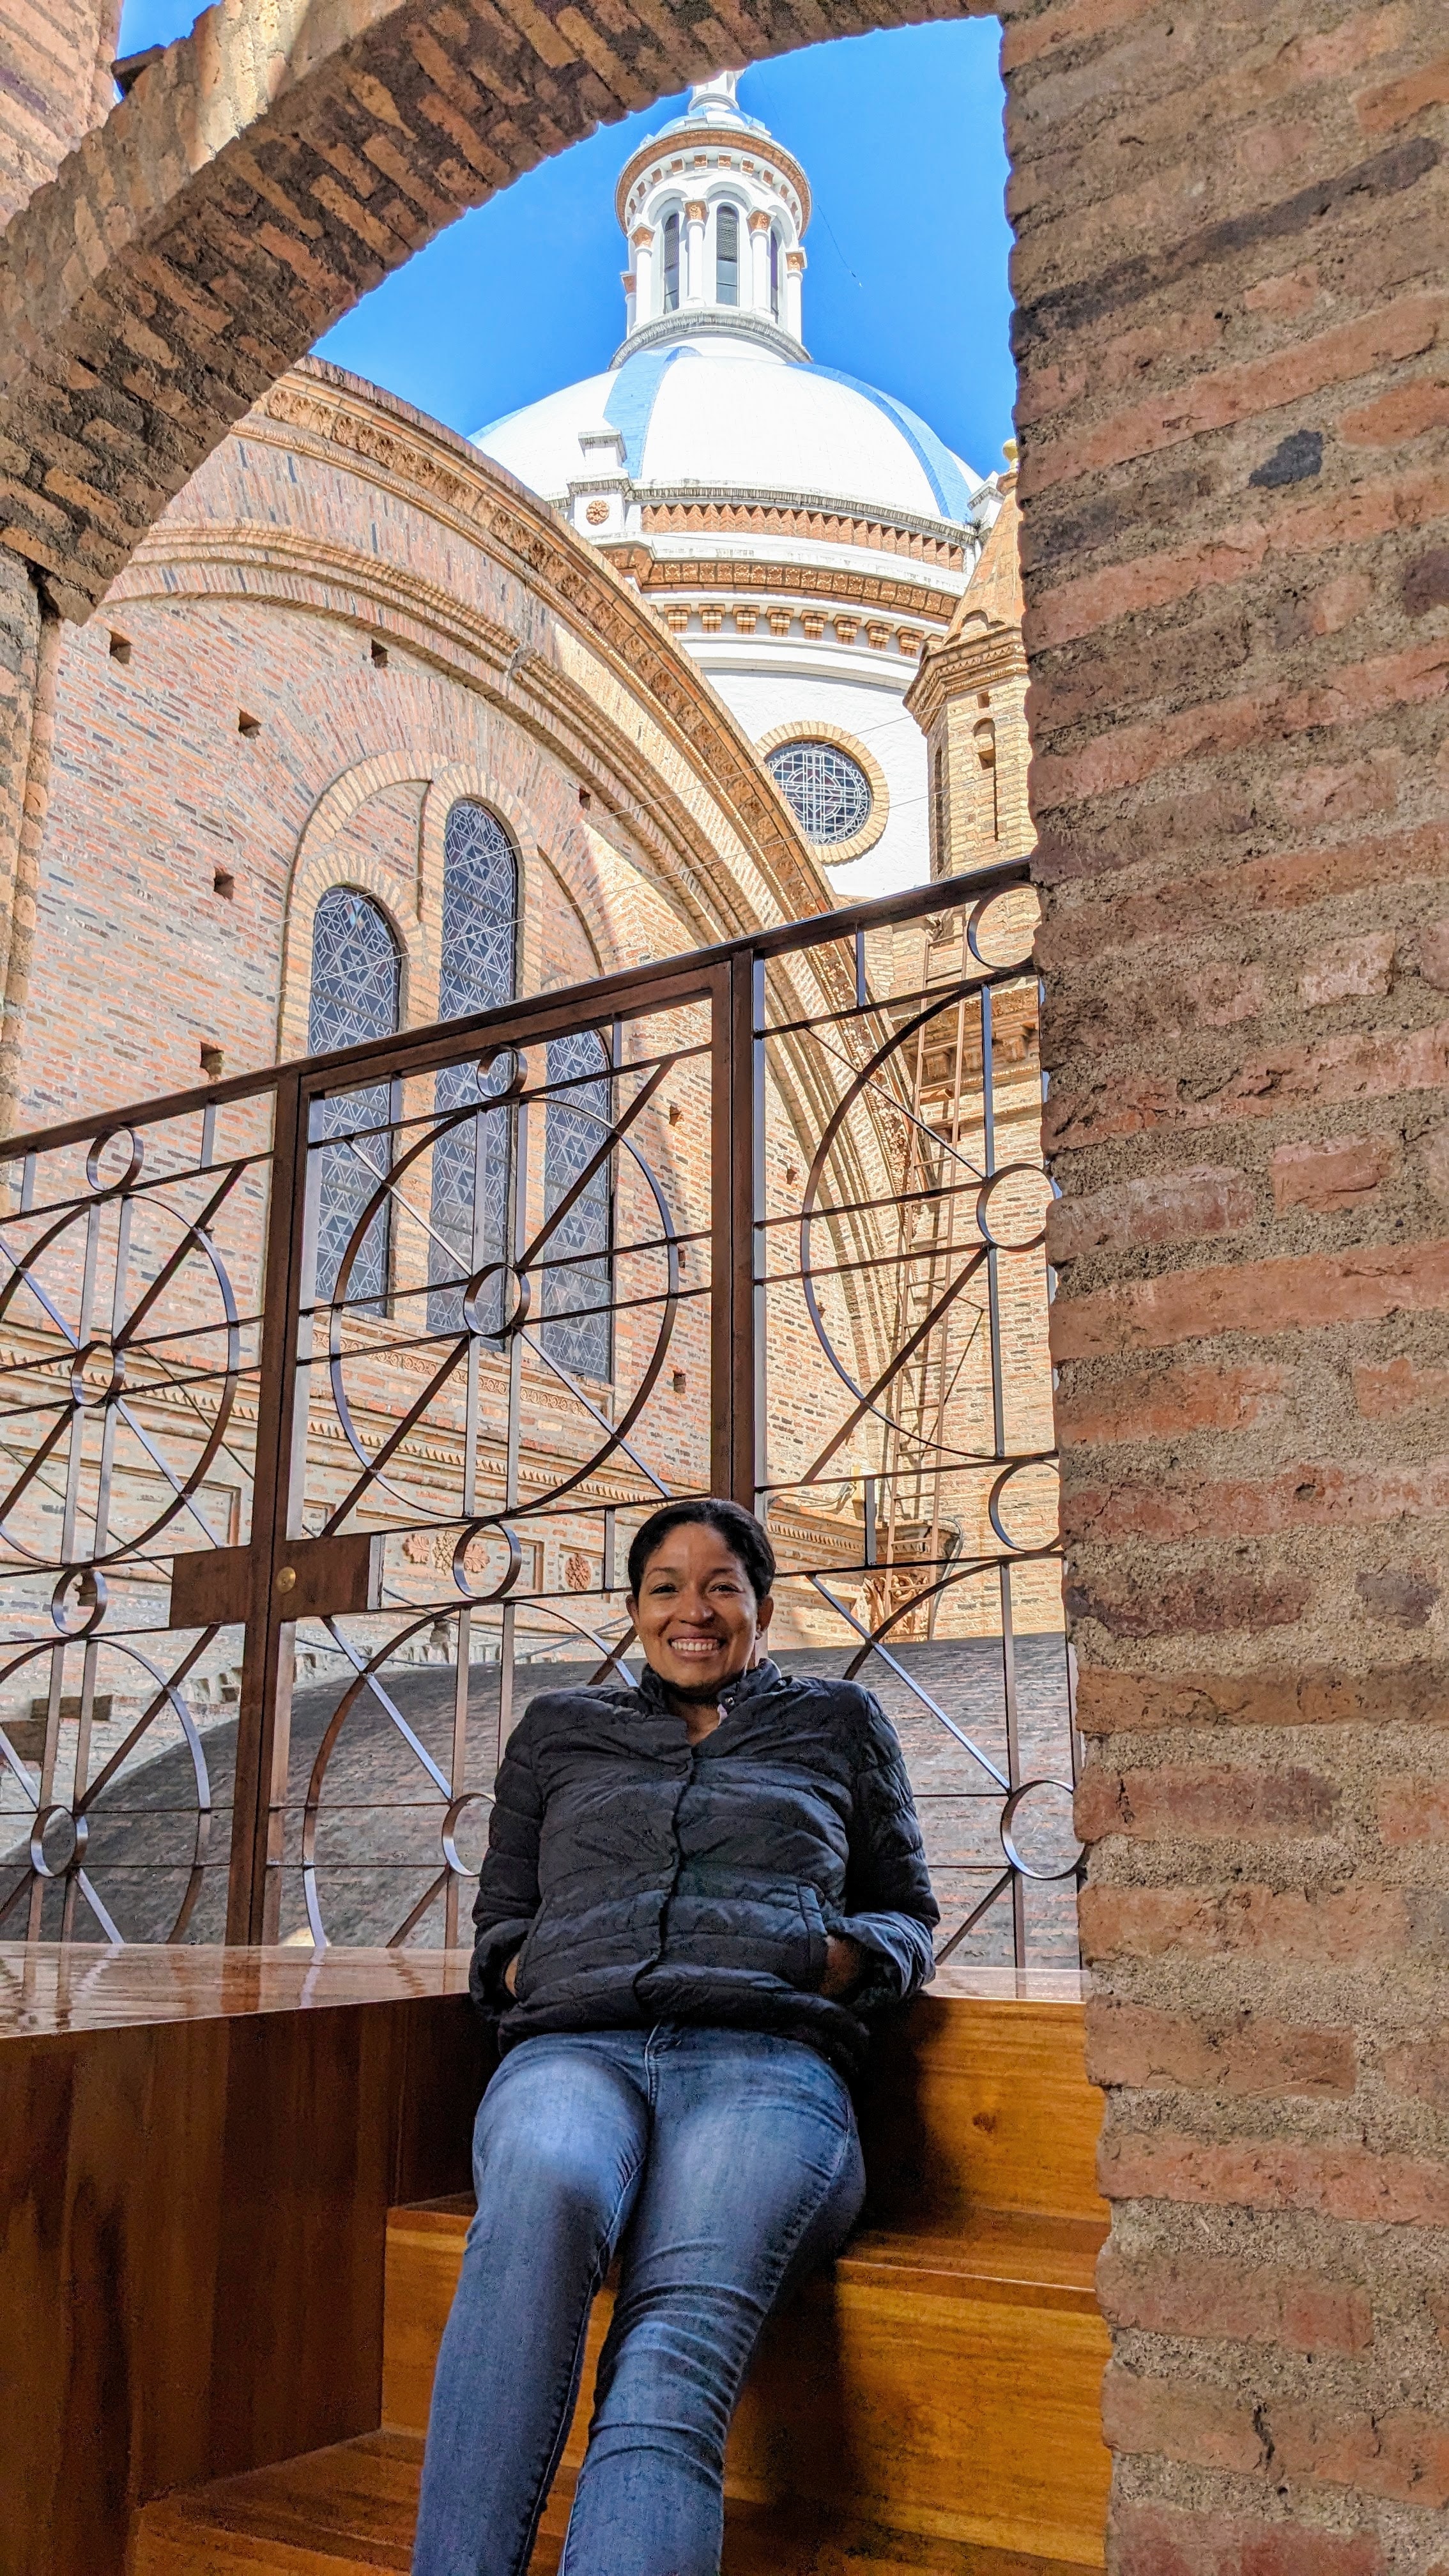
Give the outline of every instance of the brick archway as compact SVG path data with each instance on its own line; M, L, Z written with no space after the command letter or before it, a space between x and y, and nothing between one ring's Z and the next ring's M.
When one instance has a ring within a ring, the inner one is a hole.
M696 0L672 8L647 0L281 0L263 13L252 0L224 0L153 66L12 223L0 249L0 538L41 573L62 615L85 618L163 508L237 420L364 293L463 212L579 137L732 61L757 58L834 35L962 11L881 0L729 0L719 16Z
M1254 0L1234 12L1164 0L1008 0L1005 17L1026 612L1053 1158L1064 1513L1090 1764L1080 1814L1095 1847L1083 1929L1097 1969L1093 2069L1111 2092L1102 2177L1120 2215L1102 2286L1119 2337L1106 2414L1118 2460L1114 2562L1138 2576L1425 2572L1443 2559L1449 2320L1441 2286L1449 2200L1449 2059L1441 2029L1449 1831L1449 1638L1443 1569L1449 1484L1449 901L1443 888L1449 800L1449 398L1444 387L1442 14L1427 0ZM590 126L727 62L945 11L835 0L275 0L263 49L246 0L227 0L137 88L9 230L0 278L0 566L33 565L63 613L83 617L208 448L353 298L457 213ZM7 628L1 568L0 853L46 720L34 629ZM11 961L26 943L26 828ZM3 735L23 711L7 788Z

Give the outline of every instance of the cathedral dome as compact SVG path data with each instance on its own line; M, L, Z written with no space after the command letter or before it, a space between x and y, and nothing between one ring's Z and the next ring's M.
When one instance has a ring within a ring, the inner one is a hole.
M905 404L843 374L717 332L633 352L614 368L531 404L478 433L474 443L543 497L563 505L580 480L622 474L637 488L846 501L861 510L960 524L970 520L981 481Z
M900 399L809 356L803 306L812 189L799 159L739 105L732 71L696 85L683 112L634 147L619 176L614 206L626 244L625 335L608 368L477 431L473 444L555 508L641 593L725 699L813 848L844 892L875 892L928 875L931 833L922 736L903 702L925 649L946 637L999 504L997 478L982 479Z

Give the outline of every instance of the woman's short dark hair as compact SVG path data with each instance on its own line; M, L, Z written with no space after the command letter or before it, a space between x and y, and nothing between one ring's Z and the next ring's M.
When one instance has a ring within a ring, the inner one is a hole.
M629 1590L637 1599L649 1562L670 1533L678 1527L696 1522L714 1530L743 1566L758 1604L771 1592L776 1570L775 1554L764 1528L756 1516L733 1501L714 1497L692 1497L667 1504L650 1516L635 1535L627 1556Z

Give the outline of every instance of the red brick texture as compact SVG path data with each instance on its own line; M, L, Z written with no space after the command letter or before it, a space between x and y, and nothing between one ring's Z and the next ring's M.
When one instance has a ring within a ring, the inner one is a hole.
M1004 10L1020 400L1022 541L1054 1171L1063 1478L1093 1850L1082 1925L1098 1988L1091 2045L1109 2096L1101 2169L1115 2218L1103 2285L1117 2340L1106 2418L1117 2455L1110 2556L1120 2576L1421 2576L1442 2569L1449 2388L1449 2132L1441 2005L1448 1939L1449 1656L1439 1570L1449 1498L1449 896L1445 890L1449 589L1442 13L1424 0L1247 0L1230 12L1159 0L1021 0ZM720 64L910 16L885 0L688 12L615 0L280 1L271 45L252 48L248 0L223 0L12 224L0 266L0 535L81 616L221 435L329 321L449 217L590 126Z
M1420 5L1255 7L1228 20L1117 0L1085 0L1008 23L1026 625L1044 928L1047 1139L1062 1197L1050 1222L1068 1584L1089 1753L1076 1811L1092 1854L1081 1924L1094 1979L1088 2062L1109 2095L1100 2172L1115 2215L1100 2288L1117 2346L1103 2417L1117 2459L1110 2558L1118 2576L1413 2576L1441 2564L1449 2469L1449 2073L1440 2004L1449 1949L1449 1667L1440 1564L1449 1516L1449 907L1443 886L1449 777L1442 33Z
M85 134L104 119L116 96L110 68L116 49L122 0L0 0L0 222L6 222L55 172Z

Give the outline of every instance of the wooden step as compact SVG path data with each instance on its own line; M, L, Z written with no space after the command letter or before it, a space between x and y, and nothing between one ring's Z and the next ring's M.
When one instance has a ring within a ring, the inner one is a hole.
M1098 2222L981 2211L957 2234L909 2236L893 2231L859 2231L822 2281L809 2285L795 2307L820 2302L829 2283L896 2297L914 2290L926 2297L1038 2308L1046 2314L1098 2320L1093 2274L1104 2231ZM456 2285L472 2202L460 2196L394 2210L388 2215L382 2415L385 2428L407 2433L425 2431L438 2346ZM594 2358L612 2311L612 2279L596 2302L579 2405L579 2458Z
M1109 2344L1091 2286L1107 2216L1093 2177L1101 2098L1086 2082L1075 1980L1025 1993L1008 1972L947 1972L881 2049L862 2125L871 2184L866 2223L833 2266L770 2325L741 2401L728 2450L730 2576L1056 2576L1102 2565L1109 2461L1099 2428L1099 2388ZM133 2576L340 2576L408 2565L418 2460L439 2339L453 2294L472 2202L462 2198L394 2209L387 2228L382 2432L146 2508ZM596 2361L612 2305L608 2288L595 2304L580 2400L533 2564L536 2576L553 2570L586 2434Z
M137 2526L131 2576L365 2576L365 2572L408 2570L423 2446L417 2436L379 2432L281 2464L159 2500L144 2509ZM724 2576L1071 2576L1063 2562L959 2542L924 2539L831 2514L731 2502L727 2512ZM563 2472L551 2500L531 2563L530 2576L555 2576L572 2492L572 2473Z
M1086 2077L1079 1980L1037 1976L1032 1994L1020 1997L1013 1971L953 1971L948 1965L906 2019L881 2034L860 2121L870 2184L869 2216L874 2224L946 2232L984 2208L1106 2222L1107 2212L1096 2186L1095 2161L1103 2098Z
M1035 1984L1063 1992L1018 1997L1013 1972L953 1971L948 1967L903 2023L882 2037L862 2124L870 2191L867 2215L872 2227L935 2236L969 2233L980 2248L987 2212L1006 2218L1052 2217L1104 2233L1109 2215L1094 2180L1102 2095L1086 2080L1077 1979L1038 1978ZM387 2252L389 2295L383 2421L421 2428L437 2343L456 2276L459 2202L391 2214Z
M1109 2346L1092 2287L1101 2221L984 2210L951 2234L875 2230L856 2236L836 2263L769 2326L731 2432L727 2477L731 2496L768 2505L802 2499L851 2511L920 2535L1045 2554L1084 2567L1101 2565L1109 2460L1100 2434L1099 2391ZM424 2431L436 2352L456 2281L471 2207L462 2199L392 2211L388 2224L383 2423L400 2433ZM592 2319L578 2407L564 2458L573 2467L583 2457L596 2361L613 2303L606 2285Z
M1101 2230L1092 2223L1007 2219L993 2214L983 2230L945 2239L884 2233L861 2238L768 2327L732 2427L726 2474L730 2493L762 2502L842 2503L853 2513L925 2537L1038 2554L1087 2569L1102 2565L1110 2461L1100 2427L1100 2388L1110 2342L1091 2287Z

